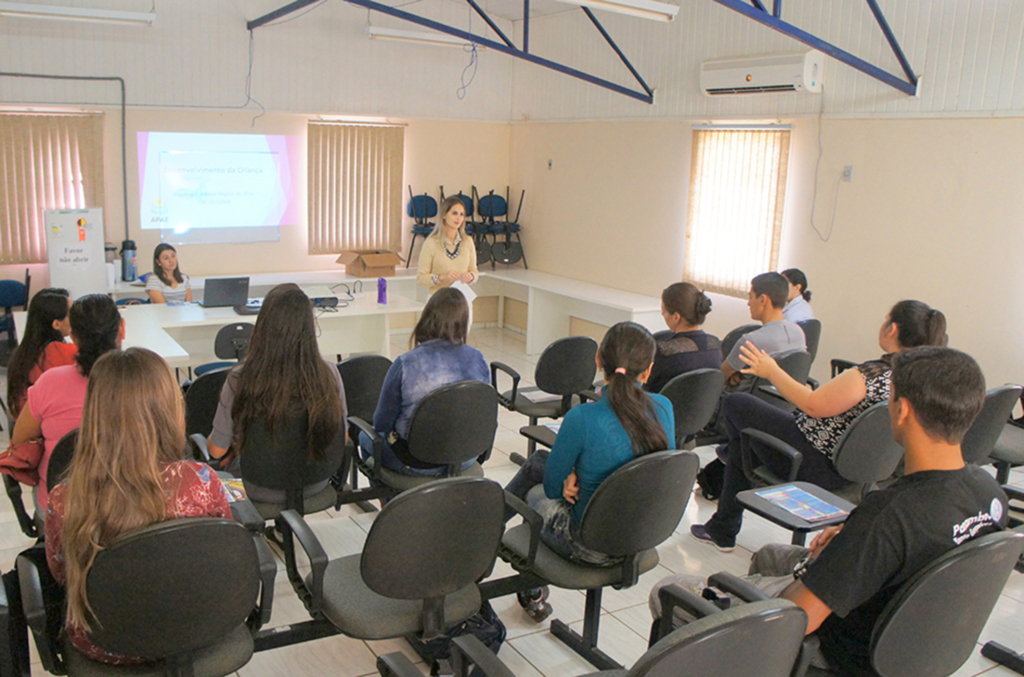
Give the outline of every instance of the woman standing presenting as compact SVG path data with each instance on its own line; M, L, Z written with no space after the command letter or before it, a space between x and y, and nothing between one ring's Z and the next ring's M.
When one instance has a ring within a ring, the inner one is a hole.
M168 244L162 243L154 249L153 272L147 277L146 290L150 297L152 303L183 302L192 302L192 295L190 278L180 272L174 247Z
M465 207L461 197L453 194L442 201L440 210L441 222L432 235L427 238L420 255L417 278L419 284L429 289L431 293L448 286L459 280L467 284L473 284L479 278L475 246L473 240L465 235L463 228L465 217Z

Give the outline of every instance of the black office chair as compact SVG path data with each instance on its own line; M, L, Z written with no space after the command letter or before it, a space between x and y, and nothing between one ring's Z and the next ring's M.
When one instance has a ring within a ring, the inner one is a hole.
M1010 471L1013 467L1024 465L1024 426L1019 419L1005 424L995 445L990 453L990 457L995 465L997 472L996 479L1001 484L1009 483Z
M810 354L810 358L812 365L816 355L820 341L821 331L821 322L815 318L797 323L804 332L807 352Z
M47 492L50 492L65 479L73 458L77 442L78 430L76 429L64 435L55 446L50 456L47 467Z
M434 481L406 492L386 504L373 523L361 553L331 561L310 529L293 510L282 513L286 526L291 529L309 558L311 569L300 595L314 619L325 619L344 634L358 639L386 639L418 633L423 640L434 639L479 611L483 599L476 583L490 573L502 535L504 514L503 491L497 483L481 478L460 477Z
M779 394L769 380L761 377L744 378L745 386L738 389L734 392L749 392L759 399L767 402L785 411L791 412L796 408ZM810 353L803 351L794 351L775 358L781 369L799 383L807 383L812 360Z
M728 332L721 342L721 349L723 357L728 357L734 347L743 335L759 329L762 325L758 324L747 324L739 326Z
M964 462L982 465L994 462L990 457L1010 418L1014 407L1024 391L1023 387L1016 385L1005 385L989 390L986 394L984 406L966 434L961 444Z
M520 574L482 584L486 598L492 598L549 584L562 588L587 591L584 631L581 636L560 620L551 621L551 633L601 670L622 668L597 647L602 587L628 588L636 584L640 575L654 568L658 562L656 547L672 534L685 511L699 467L699 458L691 451L668 451L648 454L627 463L602 482L588 503L580 527L581 539L587 548L616 558L607 565L592 565L571 561L562 557L539 540L543 519L522 501L506 493L506 502L527 521L506 531L498 554Z
M484 476L481 464L490 454L497 429L498 395L492 387L479 381L462 381L441 387L423 398L414 411L408 434L407 444L411 455L426 464L436 466L447 466L447 476ZM383 440L370 423L351 415L348 422L369 437L374 451L370 458L358 461L359 469L375 483L387 487L390 495L417 487L438 479L434 477L401 474L382 466ZM478 460L465 470L460 467L472 459Z
M695 437L708 424L716 409L725 385L724 373L719 369L708 368L695 370L681 374L673 378L661 389L660 394L671 400L675 420L676 446L681 448Z
M158 523L121 536L96 556L87 579L88 598L95 618L90 636L97 645L110 652L140 657L148 662L142 666L114 666L91 661L68 644L56 647L46 631L42 581L39 561L19 555L18 564L27 617L38 645L48 647L40 652L46 671L75 676L154 675L212 677L230 674L247 663L253 654L253 635L270 617L276 564L262 539L232 520L213 518L189 518ZM46 664L63 655L63 665ZM198 562L203 574L196 575Z
M537 363L534 376L536 387L519 389L521 375L515 370L500 362L491 362L492 386L500 392L499 401L507 409L529 416L529 425L536 425L540 418L560 419L573 405L573 398L581 393L592 389L597 369L595 358L598 348L597 342L589 337L577 336L557 340L545 348ZM498 383L498 371L503 372L512 378L512 389L501 393ZM561 399L536 400L527 395L539 392L554 395ZM536 441L528 440L528 455L532 455L536 448ZM522 463L522 457L514 453L513 460Z
M230 367L224 367L212 371L208 371L196 379L184 394L186 429L186 434L190 439L197 435L205 440L211 433L223 386L230 371Z
M193 370L193 374L198 377L215 370L232 366L240 360L245 357L254 328L254 324L243 322L238 322L222 327L215 336L214 348L215 356L225 361L206 363L198 366Z
M392 364L392 360L380 355L359 355L339 362L337 366L344 388L348 415L371 423L373 418L385 378ZM387 496L387 490L379 487L358 488L359 471L357 466L358 456L358 427L346 421L350 436L345 448L345 460L333 481L338 493L336 508L347 503L354 503L364 510L371 511L377 509L367 501Z

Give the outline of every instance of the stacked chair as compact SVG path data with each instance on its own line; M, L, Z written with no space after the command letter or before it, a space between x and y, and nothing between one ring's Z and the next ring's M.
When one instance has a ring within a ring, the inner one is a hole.
M414 225L411 232L412 236L409 253L406 260L407 268L410 264L415 243L417 237L427 238L433 231L436 224L427 220L438 216L438 202L426 193L414 196L410 184L408 188L410 198L406 208L407 216L414 218Z

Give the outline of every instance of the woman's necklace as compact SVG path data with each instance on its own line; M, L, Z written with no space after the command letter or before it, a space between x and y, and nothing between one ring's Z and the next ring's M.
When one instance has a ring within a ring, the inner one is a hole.
M446 237L444 240L444 251L448 258L452 260L456 259L459 255L461 248L462 241L460 237L456 243L454 251L449 251L448 246L448 241Z

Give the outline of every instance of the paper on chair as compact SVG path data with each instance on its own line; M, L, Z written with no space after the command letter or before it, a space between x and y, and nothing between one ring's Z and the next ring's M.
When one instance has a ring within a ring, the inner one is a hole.
M471 289L469 285L459 280L458 280L451 285L451 288L456 289L464 295L468 303L472 308L472 302L477 296L475 292Z

